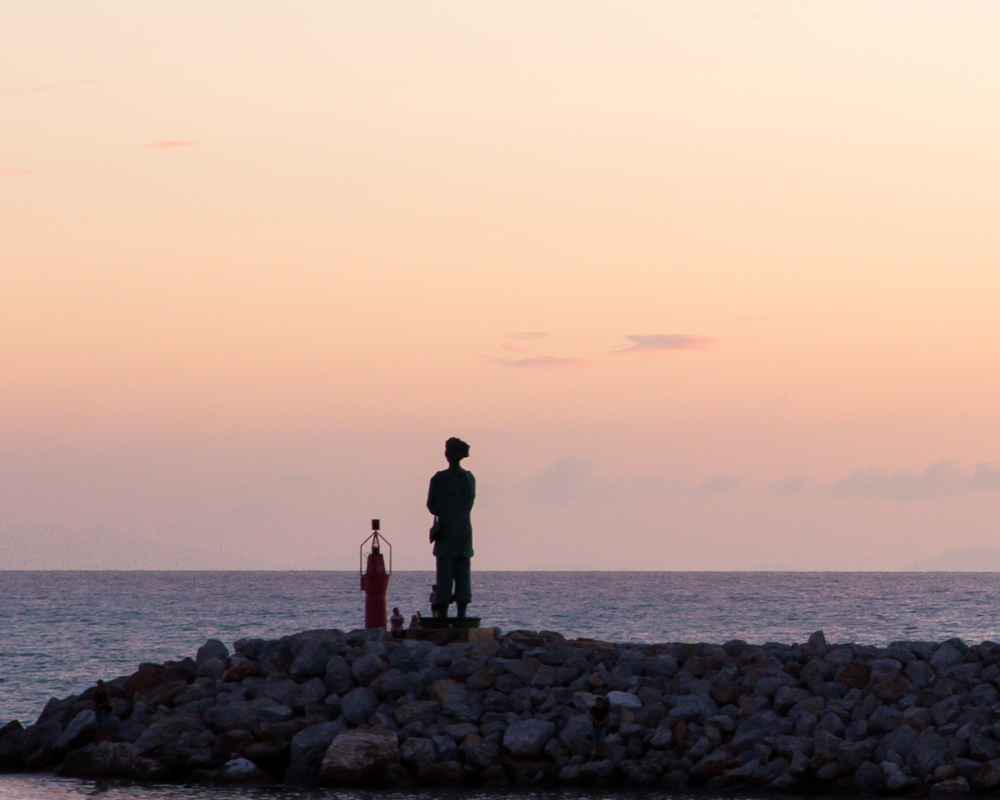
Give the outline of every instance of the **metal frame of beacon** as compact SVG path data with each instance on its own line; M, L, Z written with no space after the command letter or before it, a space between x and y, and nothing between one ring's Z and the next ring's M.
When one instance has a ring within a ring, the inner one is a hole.
M365 592L365 629L386 628L388 620L387 607L387 589L392 572L392 544L380 534L380 520L372 519L372 533L364 540L359 549L360 589ZM389 565L387 570L381 547L383 543L389 548ZM365 564L365 547L370 544L370 548Z

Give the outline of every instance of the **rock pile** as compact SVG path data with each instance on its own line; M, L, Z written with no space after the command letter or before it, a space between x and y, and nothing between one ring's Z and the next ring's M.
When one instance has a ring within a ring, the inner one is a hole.
M897 642L885 647L827 644L821 631L798 645L698 644L620 645L519 630L488 643L436 645L428 641L388 641L384 631L331 631L308 631L277 640L240 640L231 654L220 641L208 641L191 660L141 665L136 673L108 682L114 704L107 741L96 743L91 691L48 703L36 723L24 729L16 720L0 728L0 771L54 770L65 776L171 781L348 785L470 784L617 784L648 787L899 794L929 789L954 793L1000 791L1000 644ZM607 696L612 710L604 757L595 758L589 711L598 695Z

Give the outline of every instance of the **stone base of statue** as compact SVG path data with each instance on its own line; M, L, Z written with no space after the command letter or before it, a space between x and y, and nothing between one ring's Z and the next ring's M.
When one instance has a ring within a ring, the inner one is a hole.
M421 619L421 625L427 629L455 629L476 628L480 628L481 618L477 617L425 617Z
M495 640L495 632L492 627L480 628L481 618L475 617L458 618L454 617L445 618L431 617L423 617L421 621L422 628L411 628L405 631L405 638L432 641L436 644L443 645L454 642L469 643L481 643Z

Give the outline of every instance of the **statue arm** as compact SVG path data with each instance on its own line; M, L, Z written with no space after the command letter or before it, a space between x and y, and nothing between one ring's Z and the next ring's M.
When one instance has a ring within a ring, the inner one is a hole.
M428 493L427 503L426 503L428 511L435 516L439 516L437 508L437 500L435 488L435 482L433 477L430 482Z

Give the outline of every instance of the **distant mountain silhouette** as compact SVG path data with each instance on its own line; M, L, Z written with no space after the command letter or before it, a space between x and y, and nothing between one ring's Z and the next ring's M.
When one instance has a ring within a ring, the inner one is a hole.
M907 567L905 571L946 572L1000 572L1000 550L989 545L981 545L972 547L953 549L924 560L919 561Z

